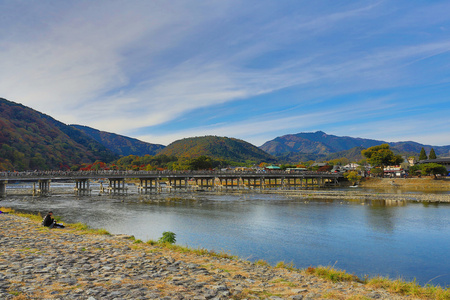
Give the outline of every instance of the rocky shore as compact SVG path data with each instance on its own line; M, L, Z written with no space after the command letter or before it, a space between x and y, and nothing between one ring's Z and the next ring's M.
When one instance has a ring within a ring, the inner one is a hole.
M93 234L87 234L69 227L64 229L50 229L42 227L37 221L11 214L0 214L0 299L188 299L366 299L415 299L390 293L382 289L374 289L356 281L334 282L320 278L305 271L290 271L285 268L276 268L261 264L240 260L173 250L166 247L135 241L129 237Z

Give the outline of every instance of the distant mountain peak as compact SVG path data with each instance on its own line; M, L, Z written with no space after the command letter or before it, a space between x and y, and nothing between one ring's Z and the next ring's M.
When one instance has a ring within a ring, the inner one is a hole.
M294 134L288 134L276 138L263 144L260 148L270 154L279 157L293 157L298 158L299 154L308 155L309 158L318 157L324 158L328 155L350 150L359 147L366 148L386 143L385 141L361 138L355 138L347 136L342 136L330 135L322 131L305 132ZM419 153L422 146L428 152L432 146L438 155L448 155L450 150L450 146L434 146L424 145L414 142L397 142L393 143L388 143L392 149L401 153L410 154Z

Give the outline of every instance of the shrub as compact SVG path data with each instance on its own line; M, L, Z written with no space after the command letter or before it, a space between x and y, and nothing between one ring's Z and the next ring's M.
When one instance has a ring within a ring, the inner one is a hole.
M174 244L176 241L176 234L172 232L168 231L169 232L163 232L163 236L157 241L161 243L165 243Z

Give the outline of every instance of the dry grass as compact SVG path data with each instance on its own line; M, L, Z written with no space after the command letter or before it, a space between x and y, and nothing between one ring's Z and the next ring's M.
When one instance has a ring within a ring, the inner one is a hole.
M281 261L276 264L275 268L284 269L291 271L299 271L299 269L295 268L293 262L292 262L288 264L283 261Z
M363 187L384 189L389 188L393 188L392 181L394 181L395 185L395 189L409 190L414 191L425 191L446 190L450 190L450 180L444 179L436 180L430 177L423 177L421 178L368 178L361 181L360 185Z
M4 207L0 207L0 211L4 212L5 213L13 213L14 211L13 209Z
M382 288L394 293L397 293L402 295L413 296L421 299L450 300L450 289L437 286L433 286L429 285L423 287L418 284L414 281L410 282L403 281L402 279L392 280L388 278L381 277L378 277L368 280L367 285L368 287Z
M254 264L258 266L270 267L270 264L266 261L261 259L254 262Z

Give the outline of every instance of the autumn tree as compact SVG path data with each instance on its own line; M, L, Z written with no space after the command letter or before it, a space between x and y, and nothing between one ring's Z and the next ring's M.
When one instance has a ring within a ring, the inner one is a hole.
M433 148L432 147L429 153L429 157L427 158L431 159L435 159L437 158L435 152Z
M423 147L422 146L419 156L419 161L424 160L428 159L427 158L426 152L425 151Z
M351 171L344 174L345 179L346 177L354 186L360 179L361 181L362 176L358 175L359 174L355 171Z
M390 149L388 144L381 144L383 145L374 146L367 149L361 151L362 155L367 158L367 162L374 167L379 167L383 172L385 166L392 165L397 165L401 163L404 159L399 155L395 155Z

